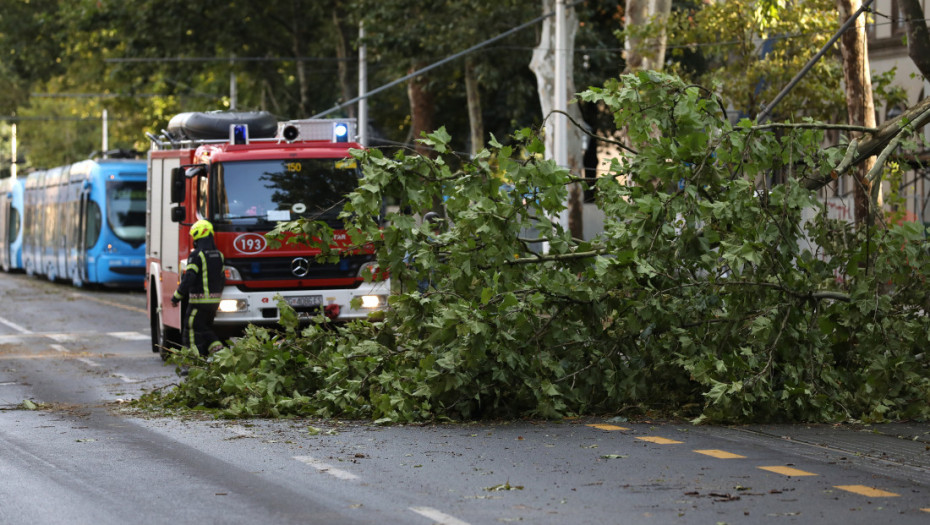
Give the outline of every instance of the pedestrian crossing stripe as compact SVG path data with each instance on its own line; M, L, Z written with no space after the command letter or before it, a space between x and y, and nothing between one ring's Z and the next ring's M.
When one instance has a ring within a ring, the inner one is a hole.
M817 474L789 467L779 466L761 466L757 468L764 470L780 474L787 476L817 476Z
M720 459L742 459L747 457L745 456L728 452L722 450L714 449L707 449L703 450L694 450L694 452L705 455Z
M657 444L681 444L684 442L661 437L653 436L646 436L642 437L637 437L636 439Z
M111 332L107 334L112 337L130 341L137 340L149 340L150 336L143 334L139 332Z
M614 425L606 424L588 424L587 426L594 428L607 431L626 431L631 429Z
M878 489L862 485L844 485L842 486L834 486L838 489L869 497L896 497L900 496L899 494Z

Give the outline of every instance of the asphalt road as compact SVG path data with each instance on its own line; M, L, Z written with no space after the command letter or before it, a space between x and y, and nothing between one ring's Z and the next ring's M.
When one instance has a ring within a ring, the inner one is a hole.
M142 293L80 290L19 275L0 274L0 523L112 524L141 523L463 524L530 523L665 524L810 523L849 524L885 521L904 524L930 522L930 425L902 424L869 427L853 425L698 427L682 422L589 419L379 427L362 422L306 420L214 420L210 418L145 418L125 409L125 401L153 388L169 387L179 378L151 351Z

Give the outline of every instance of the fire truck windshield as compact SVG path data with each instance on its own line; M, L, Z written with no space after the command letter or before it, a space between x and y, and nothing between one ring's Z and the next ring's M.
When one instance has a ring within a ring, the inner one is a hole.
M288 159L227 162L217 164L212 190L213 196L210 200L214 225L261 226L267 227L269 222L289 221L301 218L325 221L335 227L339 226L338 218L346 194L356 189L359 176L355 161L351 159Z
M145 242L146 200L146 181L106 181L106 215L110 228L117 237L135 246Z

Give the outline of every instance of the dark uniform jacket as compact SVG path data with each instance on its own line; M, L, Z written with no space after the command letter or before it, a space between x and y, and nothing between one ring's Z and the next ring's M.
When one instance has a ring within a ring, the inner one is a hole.
M222 291L225 284L224 263L224 256L216 247L213 237L209 236L195 241L195 249L191 252L186 268L174 296L179 300L188 295L190 303L219 303Z

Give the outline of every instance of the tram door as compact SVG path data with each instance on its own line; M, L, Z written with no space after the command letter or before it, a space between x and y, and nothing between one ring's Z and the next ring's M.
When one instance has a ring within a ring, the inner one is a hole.
M75 234L76 260L75 281L87 282L87 248L86 244L88 203L90 190L89 186L81 189L79 201L79 207L77 217L78 222Z
M0 266L5 271L9 271L11 267L11 258L12 244L11 231L14 225L11 219L15 212L12 208L12 199L5 195L0 195Z

